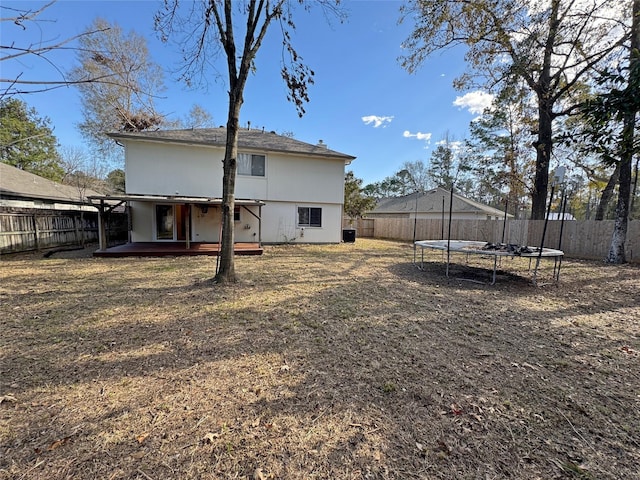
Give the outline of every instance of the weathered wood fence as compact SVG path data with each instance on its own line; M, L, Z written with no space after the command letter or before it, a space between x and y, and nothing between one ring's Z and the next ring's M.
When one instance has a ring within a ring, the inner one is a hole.
M39 213L28 214L22 213L0 213L0 253L6 253L45 249L59 246L76 245L97 241L97 214L85 213L82 219L79 214L67 214L57 213L53 214Z
M375 219L357 219L351 226L357 230L357 237L369 237L413 242L415 229L415 239L420 240L434 240L448 238L460 240L473 240L497 243L511 243L521 245L540 246L545 222L538 220L509 220L505 223L501 220L452 220L450 236L448 220L428 219L390 218L377 218ZM550 248L558 248L564 251L567 257L591 259L603 259L608 255L614 224L613 220L605 221L565 221L563 226L561 221L548 221L544 246ZM626 256L628 261L640 262L640 220L629 221L626 245ZM562 239L560 242L560 231L562 227ZM347 229L348 222L344 222Z
M0 253L6 253L38 250L67 245L79 245L83 243L96 242L98 237L97 213L84 213L82 219L79 213L70 214L60 213L0 213Z

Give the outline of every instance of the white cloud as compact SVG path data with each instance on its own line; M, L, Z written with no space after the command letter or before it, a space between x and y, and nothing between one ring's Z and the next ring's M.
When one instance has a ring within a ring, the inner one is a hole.
M420 132L412 133L408 130L403 132L403 137L408 138L416 138L417 140L426 141L428 144L432 136L432 133L424 133Z
M367 125L373 124L373 128L377 128L383 125L383 129L389 123L393 120L394 116L382 116L370 115L361 117L363 122Z
M482 114L485 108L489 107L494 99L494 95L481 91L475 91L467 93L461 97L459 95L453 103L453 105L466 109L473 114Z
M441 140L437 142L436 141L436 145L448 145L451 150L455 152L455 151L459 151L462 149L463 143L462 141Z

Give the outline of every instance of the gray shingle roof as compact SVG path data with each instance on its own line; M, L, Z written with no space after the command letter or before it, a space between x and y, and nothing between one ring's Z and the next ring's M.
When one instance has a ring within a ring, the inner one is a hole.
M342 159L348 162L356 158L352 156L328 149L325 143L315 145L307 143L271 132L257 129L239 129L238 148L270 152L292 153ZM226 143L226 128L207 128L205 129L163 130L154 131L109 133L109 137L119 140L139 140L215 146L224 147Z
M86 197L90 195L99 195L99 193L88 189L84 191L85 201L76 187L62 184L22 170L10 165L0 162L0 194L3 197L18 197L28 199L47 199L70 203L87 203Z
M438 188L422 193L412 194L401 197L394 197L381 199L372 213L410 213L416 211L416 196L418 201L417 210L418 213L425 213L442 212L442 200L444 196L445 212L449 212L450 191L438 187ZM454 193L451 212L482 212L494 216L503 216L504 212L494 208L466 198Z

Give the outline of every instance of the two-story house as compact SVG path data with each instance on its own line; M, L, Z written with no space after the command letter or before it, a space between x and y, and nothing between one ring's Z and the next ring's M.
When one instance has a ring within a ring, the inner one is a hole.
M285 243L293 241L308 243L339 243L341 239L341 222L343 205L345 168L355 157L331 150L322 141L314 145L268 131L242 128L239 133L235 201L235 243ZM125 147L126 195L94 198L94 204L104 213L114 201L127 204L130 215L130 243L183 243L187 246L200 243L218 243L220 239L223 165L227 129L213 128L147 132L120 132L109 135Z

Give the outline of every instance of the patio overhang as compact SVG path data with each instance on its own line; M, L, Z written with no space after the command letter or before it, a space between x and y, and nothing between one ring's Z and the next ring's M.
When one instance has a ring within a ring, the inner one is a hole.
M164 196L156 195L123 194L121 195L87 196L89 202L99 211L99 251L106 251L108 247L107 242L105 222L105 216L123 205L127 205L131 202L158 203L165 204L195 206L203 207L208 206L218 206L223 204L223 199L215 197L184 196L176 195ZM263 200L249 199L235 199L235 205L243 208L257 219L259 227L258 240L258 248L261 249L261 234L262 230L261 215L261 208L266 204ZM193 251L188 234L184 243L185 251ZM258 214L249 209L248 207L258 207Z
M93 196L88 197L89 201L99 209L101 204L108 205L120 204L133 201L152 203L179 204L210 205L220 205L224 202L222 198L210 197L186 196L173 195L171 196L149 195L125 194L127 195L115 195ZM239 206L264 206L265 202L261 200L247 199L236 199L235 204Z

